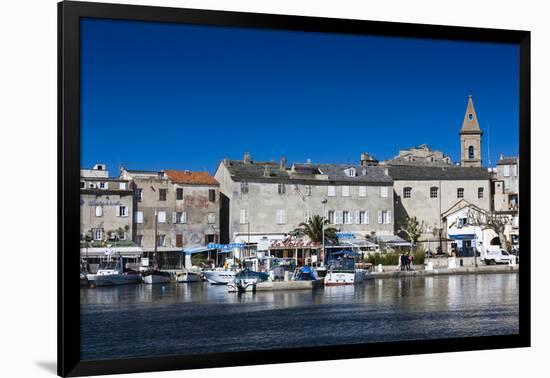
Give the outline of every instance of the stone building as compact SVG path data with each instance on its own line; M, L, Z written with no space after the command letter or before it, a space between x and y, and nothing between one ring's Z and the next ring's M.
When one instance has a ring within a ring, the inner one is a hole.
M493 170L493 207L494 211L500 214L508 215L510 219L510 224L506 227L505 234L513 248L519 248L519 159L516 157L505 157L501 155L499 160L496 165L496 169Z
M183 261L183 249L188 247L203 246L210 242L218 241L219 229L219 194L218 183L206 172L176 171L170 170L156 172L152 171L129 170L122 168L119 177L129 181L134 194L134 241L143 248L146 256L150 257L155 249L155 216L156 220L158 262L161 267L180 267Z
M394 181L395 215L396 231L405 224L408 217L416 217L424 226L421 240L426 240L432 238L441 231L443 238L447 232L444 228L442 214L453 208L455 204L461 201L465 201L484 210L491 211L492 191L489 171L482 167L481 138L482 134L474 107L472 97L469 95L465 115L460 132L461 164L457 165L453 164L449 156L437 151L433 151L426 144L406 150L401 150L398 156L383 163L389 168L389 173Z
M127 180L113 178L109 178L105 165L97 164L91 169L82 169L80 176L80 226L81 240L85 240L87 236L94 241L105 241L109 239L132 240L133 204L132 191Z
M388 176L386 168L372 165L376 160L367 154L363 154L363 160L360 165L349 165L298 163L286 167L286 159L281 159L280 163L253 161L249 153L245 153L243 160L234 160L224 159L219 165L214 178L219 182L222 197L221 220L222 231L221 238L222 243L235 242L257 244L258 250L266 249L270 242L286 238L288 234L313 215L323 215L329 220L330 226L344 232L354 233L363 238L372 232L383 234L393 234L393 200L392 179Z
M91 169L81 169L80 176L80 257L87 261L89 271L95 272L101 259L113 255L120 255L126 258L126 263L138 263L142 250L132 242L133 236L134 209L133 192L130 188L128 180L110 177L105 165L97 164Z

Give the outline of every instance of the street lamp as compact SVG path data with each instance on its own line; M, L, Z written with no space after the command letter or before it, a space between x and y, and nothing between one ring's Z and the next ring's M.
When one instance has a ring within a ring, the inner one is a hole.
M321 201L323 205L323 211L322 220L323 218L322 225L322 253L323 259L321 262L321 266L324 266L325 248L325 223L326 219L325 218L327 199L324 199ZM319 256L319 260L321 260L321 256Z

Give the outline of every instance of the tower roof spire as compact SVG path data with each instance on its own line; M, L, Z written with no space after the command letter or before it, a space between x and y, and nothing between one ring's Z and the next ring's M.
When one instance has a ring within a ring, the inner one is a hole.
M478 121L473 102L471 93L469 94L467 107L463 123L460 133L463 134L482 134Z

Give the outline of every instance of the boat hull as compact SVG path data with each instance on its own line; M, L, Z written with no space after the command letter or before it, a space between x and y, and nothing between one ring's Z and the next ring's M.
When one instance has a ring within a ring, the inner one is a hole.
M366 271L362 269L356 269L355 271L343 272L327 272L327 273L324 279L325 286L329 286L352 285L357 284L363 282L365 278Z
M185 283L202 282L202 278L200 274L201 273L193 272L182 272L184 273L179 273L176 278L177 283Z
M145 275L143 278L143 282L146 284L156 284L169 283L170 281L170 276L166 275L154 274L148 274L150 275Z
M217 285L226 285L229 283L234 281L235 277L235 272L231 271L204 271L203 274L206 280L212 284Z
M112 274L104 275L92 274L88 274L86 277L88 282L90 286L98 287L107 286L112 286L130 284L135 284L141 282L141 275L137 274Z

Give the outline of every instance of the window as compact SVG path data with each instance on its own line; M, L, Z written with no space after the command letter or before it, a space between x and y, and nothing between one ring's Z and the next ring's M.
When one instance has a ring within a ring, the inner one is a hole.
M135 213L136 223L139 224L143 223L143 212L139 211Z
M380 196L383 198L387 198L388 196L388 187L381 187L380 190Z
M458 219L457 223L459 228L466 226L467 222L467 218L458 218Z
M327 216L328 222L330 224L335 224L335 211L331 210L327 212Z
M160 223L166 223L166 212L162 211L159 211L157 214L157 222Z
M511 168L512 176L517 177L517 165L512 165Z
M352 224L351 216L350 211L343 211L343 224Z
M89 184L89 188L92 189L96 188L96 184L95 184L91 182Z
M468 159L474 159L474 148L473 146L469 146L468 149Z
M165 246L165 242L166 236L165 234L158 234L157 241L157 246L161 247L164 246Z
M208 195L209 197L209 201L211 202L215 202L216 200L216 191L213 189L209 189Z
M343 215L342 211L336 211L335 216L335 224L343 224Z
M457 188L457 198L464 198L464 188Z
M108 188L108 184L105 182L99 182L98 185L99 188L102 189L106 189Z
M119 189L122 190L126 190L127 187L125 182L119 182Z
M240 224L247 224L249 222L248 219L248 210L246 209L240 209Z
M344 186L340 187L342 188L342 196L345 197L349 197L350 195L350 187L348 186Z
M186 212L174 212L173 215L173 223L176 224L181 224L186 223L187 219L186 218Z
M85 182L82 182L81 180L80 185L80 189L85 189Z
M334 197L336 194L336 187L334 186L328 186L328 191L327 195L330 197Z
M95 213L96 217L102 217L103 215L103 208L100 206L96 206L95 209Z
M482 199L484 196L484 189L483 187L479 187L478 190L478 199Z
M503 168L503 173L504 177L509 177L510 175L510 166L508 165L504 165Z
M139 202L143 201L142 200L143 194L143 189L139 188L136 188L135 191L135 199Z
M278 186L278 194L281 195L285 194L286 190L285 185L284 183L279 183Z
M410 187L405 187L403 190L403 197L406 198L411 198L411 196L412 188Z
M367 187L365 186L360 186L359 189L359 197L366 197L367 195Z
M183 188L176 188L176 200L183 200Z
M430 190L430 198L438 198L438 187L431 187Z
M216 218L215 213L211 212L209 213L208 214L208 224L214 224L216 222Z
M381 224L390 224L392 223L391 216L391 211L389 210L381 210L379 211L378 212L378 223Z
M359 224L366 225L364 224L369 224L369 216L368 211L360 211L358 212L357 223Z
M312 211L310 210L305 210L304 215L305 222L307 222L311 219L312 215Z
M128 215L128 207L126 206L117 206L117 216L120 217L127 217Z
M356 172L355 168L349 168L344 171L347 176L350 177L354 177L356 176Z
M308 185L304 186L304 191L306 196L311 196L312 191L312 187Z
M285 224L286 222L286 214L285 209L280 209L278 210L277 211L277 224Z
M248 182L244 181L242 182L241 183L241 194L248 194L249 190Z
M103 229L97 228L93 229L92 230L92 236L93 240L99 241L97 240L103 240Z
M135 241L138 246L142 246L143 240L143 235L139 234L137 235L136 236L136 241Z
M183 247L183 235L181 234L176 234L176 247Z
M166 201L166 197L167 191L166 189L159 189L159 201Z

